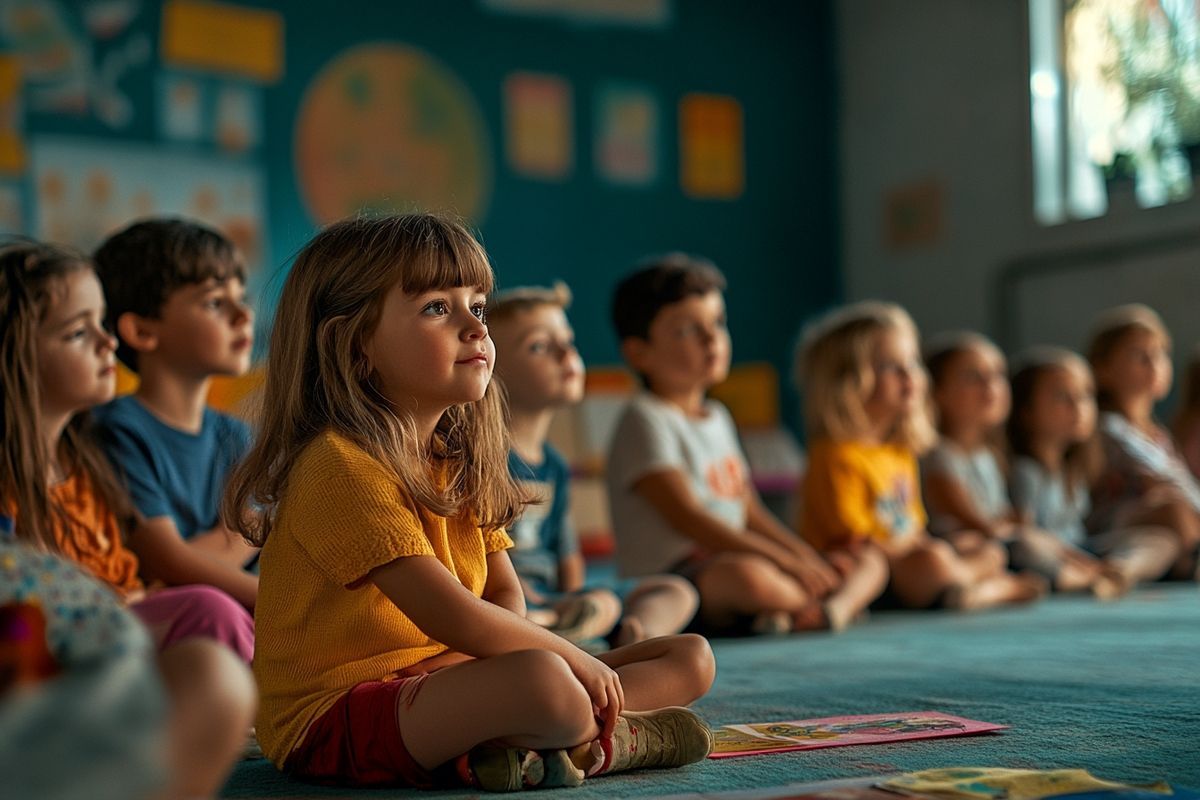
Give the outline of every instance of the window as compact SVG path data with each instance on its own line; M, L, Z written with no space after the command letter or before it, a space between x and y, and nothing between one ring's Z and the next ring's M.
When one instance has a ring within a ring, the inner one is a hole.
M1030 80L1035 218L1044 225L1095 217L1128 209L1157 206L1191 197L1200 168L1200 0L1029 0L1030 27Z

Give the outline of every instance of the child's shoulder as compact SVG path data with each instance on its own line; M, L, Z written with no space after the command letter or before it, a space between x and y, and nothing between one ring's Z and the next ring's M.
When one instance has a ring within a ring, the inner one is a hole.
M298 455L294 469L316 480L329 478L376 479L391 480L389 471L370 454L347 436L330 429L326 429L314 437Z
M98 426L105 427L114 427L139 423L149 417L149 413L136 399L132 394L118 397L108 402L93 408L91 412L94 423Z

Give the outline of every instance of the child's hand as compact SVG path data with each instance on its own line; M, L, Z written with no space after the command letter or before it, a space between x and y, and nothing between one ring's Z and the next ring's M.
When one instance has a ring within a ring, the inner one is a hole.
M577 656L567 661L573 673L583 686L592 702L594 713L602 721L600 737L606 738L611 736L620 712L624 705L624 696L619 676L614 669L581 650L577 650Z
M819 557L811 558L794 557L780 564L781 568L790 575L811 595L817 598L824 598L840 585L841 580L836 570Z

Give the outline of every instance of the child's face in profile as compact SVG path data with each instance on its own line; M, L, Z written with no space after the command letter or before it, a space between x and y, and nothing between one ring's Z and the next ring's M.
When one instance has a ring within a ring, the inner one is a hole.
M982 344L969 346L951 357L940 380L933 393L939 412L950 427L966 427L990 429L1000 425L1007 419L1011 403L1005 360L997 349Z
M92 270L82 268L66 274L51 291L49 304L37 332L36 342L41 411L44 416L71 414L110 400L115 392L115 339L104 329L105 301L100 283Z
M544 304L519 312L490 328L497 352L496 373L503 381L511 406L524 409L538 410L576 403L582 399L584 390L584 364L574 344L574 333L562 308L551 304Z
M210 278L200 283L185 285L170 293L164 303L158 319L151 321L157 340L156 350L171 367L203 375L241 376L249 369L253 343L253 312L246 302L245 287L240 279L231 277L223 280Z
M1090 370L1080 363L1069 362L1046 369L1039 377L1031 393L1027 419L1032 437L1062 448L1085 441L1093 434L1096 422L1096 407Z
M1173 369L1170 356L1170 341L1161 332L1135 327L1119 341L1105 360L1097 366L1097 379L1113 396L1122 399L1149 399L1156 401L1165 397L1170 389L1173 377Z
M705 390L723 381L728 375L731 357L731 342L727 325L725 304L721 292L711 291L703 294L689 296L663 307L651 323L646 339L629 339L625 346L625 354L633 368L647 377L653 390L662 394L691 393Z
M863 404L867 415L873 423L890 425L899 422L904 416L913 412L924 399L926 386L924 372L920 362L916 339L910 331L897 327L881 331L876 340L872 358L873 388Z

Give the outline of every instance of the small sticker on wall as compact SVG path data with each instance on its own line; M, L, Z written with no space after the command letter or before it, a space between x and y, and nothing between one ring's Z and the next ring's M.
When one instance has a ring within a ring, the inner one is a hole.
M679 106L680 146L680 178L683 192L690 197L702 199L736 199L743 193L745 181L744 170L743 115L742 105L734 97L720 95L693 93L683 96Z
M158 80L158 98L159 126L163 138L171 141L190 142L198 142L204 138L205 103L204 98L205 88L197 78L191 76L163 75Z
M642 186L652 184L658 177L659 142L660 132L658 105L652 93L639 87L611 84L601 88L596 96L594 154L596 170L600 177L615 184Z
M930 179L894 189L887 193L885 204L886 243L891 250L902 250L935 244L941 239L943 224L943 187L941 181Z
M223 149L232 153L240 153L257 147L261 139L261 91L255 87L229 84L219 89L216 95L214 133L217 144Z
M574 166L574 140L571 87L566 80L553 75L519 72L510 75L504 82L506 146L507 160L514 171L525 176L547 180L563 180L569 176Z

